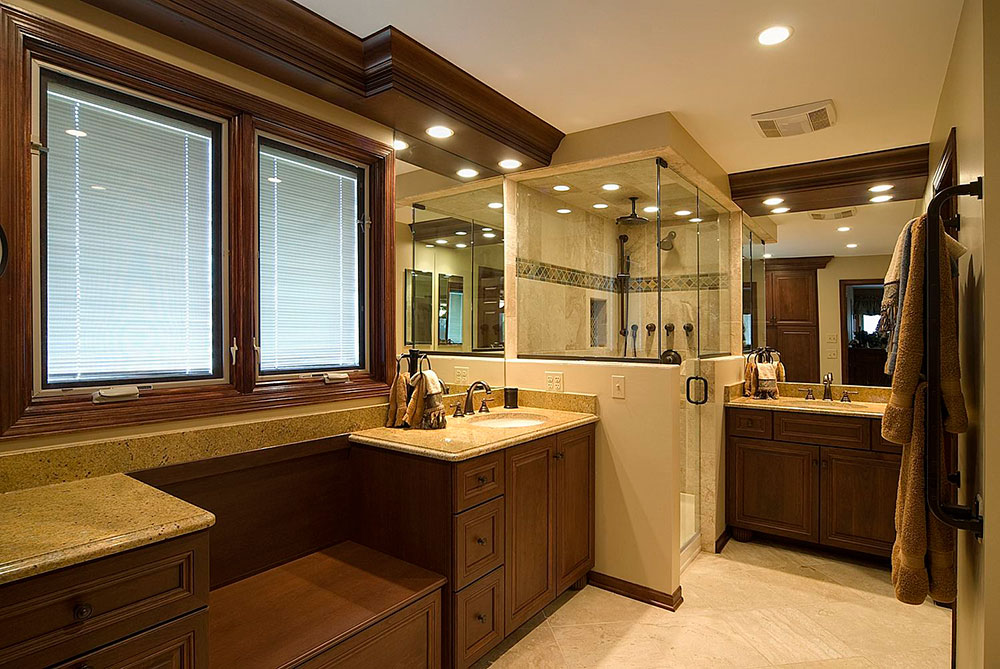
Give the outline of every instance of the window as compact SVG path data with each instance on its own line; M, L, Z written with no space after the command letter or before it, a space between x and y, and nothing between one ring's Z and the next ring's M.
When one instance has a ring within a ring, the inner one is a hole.
M211 379L223 377L220 180L220 124L90 83L43 70L40 82L39 116L41 141L47 148L40 175L40 248L41 388L51 388Z
M261 374L299 373L312 371L359 368L364 365L362 314L362 279L363 237L361 231L364 173L360 168L263 137L259 142L259 341Z

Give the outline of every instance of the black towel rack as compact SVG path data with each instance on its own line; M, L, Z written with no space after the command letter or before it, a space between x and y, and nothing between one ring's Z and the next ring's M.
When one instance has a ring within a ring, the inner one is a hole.
M941 285L939 267L941 248L939 231L940 211L945 201L956 196L974 196L981 200L983 196L982 176L975 181L944 188L932 197L927 210L924 285L924 337L925 341L923 361L925 378L927 383L925 431L925 487L928 508L940 521L957 529L971 531L978 537L983 537L984 521L975 499L970 506L943 501L941 492L942 444L938 442L941 438L941 332L940 325ZM948 477L958 482L958 477Z

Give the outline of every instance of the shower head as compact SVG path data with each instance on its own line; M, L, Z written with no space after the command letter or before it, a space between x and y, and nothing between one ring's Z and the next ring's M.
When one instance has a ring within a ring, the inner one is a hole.
M628 225L634 225L647 223L648 219L637 214L636 209L636 204L639 197L630 197L632 208L631 214L619 217L615 220L617 224Z
M672 230L666 235L666 237L660 240L658 244L659 249L663 251L672 251L674 248L674 240L676 236L676 231Z

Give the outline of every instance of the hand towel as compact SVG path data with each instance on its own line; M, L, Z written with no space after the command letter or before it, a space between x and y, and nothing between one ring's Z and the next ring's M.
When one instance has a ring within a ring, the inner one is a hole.
M425 370L415 375L411 380L413 391L411 399L406 411L405 422L409 427L419 429L439 429L446 426L446 419L443 402L442 387L440 380L432 370Z
M406 392L407 386L409 382L409 374L405 371L398 371L391 386L389 396L389 408L386 423L386 427L402 427L404 423L407 409Z
M924 339L923 333L925 250L927 230L925 217L921 217L912 225L911 234L910 262L904 299L899 318L899 336L891 393L882 421L882 436L893 443L906 444L911 440L914 421L913 417L914 398L923 363ZM939 267L941 290L940 328L942 333L941 344L941 387L945 430L952 433L964 432L969 424L961 387L957 329L953 288L952 260L949 253L941 253ZM943 226L939 223L933 234L939 234L942 249L947 248Z
M777 371L775 362L757 362L756 366L758 381L758 397L777 398Z
M954 602L957 592L955 557L955 530L944 524L930 513L926 504L925 475L925 416L926 382L921 382L916 390L911 440L903 448L895 514L896 537L892 549L891 561L892 567L891 578L896 598L901 602L918 605L923 603L928 594L936 601L944 603ZM936 439L936 447L943 449L944 439Z
M418 427L424 413L425 393L426 381L423 373L419 372L411 377L409 383L412 389L411 397L406 409L405 420L405 424L410 427Z

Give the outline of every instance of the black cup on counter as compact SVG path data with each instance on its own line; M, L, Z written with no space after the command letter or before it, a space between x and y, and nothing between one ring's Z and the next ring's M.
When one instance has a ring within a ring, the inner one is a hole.
M514 387L504 387L504 408L509 409L514 409L518 408L518 388Z

